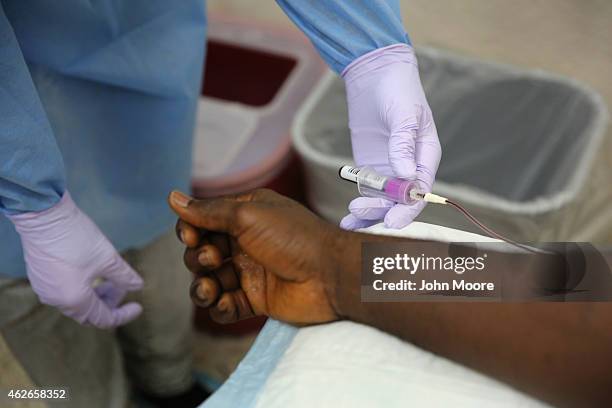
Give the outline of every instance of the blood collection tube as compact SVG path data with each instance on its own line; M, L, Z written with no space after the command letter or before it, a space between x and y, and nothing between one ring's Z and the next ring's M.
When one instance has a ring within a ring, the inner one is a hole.
M410 204L423 199L425 192L421 189L416 181L410 180L405 180L389 176L382 175L378 173L373 169L369 167L362 167L342 166L339 171L340 177L345 180L357 183L360 194L366 197L378 197L387 199L402 204Z

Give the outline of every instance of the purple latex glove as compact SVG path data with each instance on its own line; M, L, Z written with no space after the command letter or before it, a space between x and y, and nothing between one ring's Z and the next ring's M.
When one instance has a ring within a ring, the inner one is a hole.
M417 180L423 189L430 193L441 156L441 149L434 121L420 81L416 57L411 46L404 44L395 44L369 53L352 62L342 73L346 86L353 155L357 166L370 166L380 173L404 179ZM347 229L363 228L383 220L388 228L402 228L411 223L424 207L424 202L409 205L399 204L380 198L358 197L349 204L350 213L341 222L341 227Z
M28 277L33 289L37 294L41 302L58 308L62 313L83 324L87 323L100 328L112 328L126 323L137 317L142 311L142 307L137 303L120 304L127 291L141 290L143 282L139 275L123 260L112 245L93 222L73 202L67 191L55 206L44 211L25 213L9 216L21 238ZM94 287L99 280L103 280L98 286Z

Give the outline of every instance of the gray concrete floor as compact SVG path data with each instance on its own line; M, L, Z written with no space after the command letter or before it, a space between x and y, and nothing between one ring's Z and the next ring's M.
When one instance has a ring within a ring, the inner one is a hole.
M417 45L427 45L451 50L466 55L531 68L537 68L575 78L589 85L602 95L608 106L612 106L612 1L608 0L401 0L404 23L413 42ZM198 353L198 367L218 379L222 379L230 373L252 342L252 337L241 339L220 339L202 334L196 344L197 349L206 353ZM268 24L280 25L292 30L298 31L273 0L208 0L209 13L222 13ZM608 126L607 141L600 153L598 160L602 160L609 169L612 181L612 126ZM612 243L612 230L608 242Z

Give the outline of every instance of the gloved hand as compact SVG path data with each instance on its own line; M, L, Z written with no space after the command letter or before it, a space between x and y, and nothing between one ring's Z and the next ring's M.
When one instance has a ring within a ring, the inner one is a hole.
M430 193L441 156L441 149L434 121L421 84L415 55L412 47L405 44L395 44L369 53L352 62L342 73L346 86L350 128L354 159L357 166L370 166L380 173L404 179L417 180L423 189ZM413 205L398 204L381 198L358 197L349 204L350 213L341 222L341 228L354 229L367 227L383 219L388 228L402 228L411 223L424 207L426 202L419 202Z
M69 193L65 192L61 200L54 206L42 212L31 212L9 216L21 238L28 277L32 287L42 303L57 307L62 313L81 323L87 323L100 328L112 328L126 323L137 317L143 309L137 302L118 306L126 292L142 289L143 282L139 275L123 260L112 245L87 215L82 212L72 200ZM99 277L104 281L94 289L94 284Z

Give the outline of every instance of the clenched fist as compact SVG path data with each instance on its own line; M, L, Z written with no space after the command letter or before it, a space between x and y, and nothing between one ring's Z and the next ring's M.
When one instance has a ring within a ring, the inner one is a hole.
M193 299L199 306L209 307L212 318L221 323L228 323L258 315L264 315L296 324L308 324L332 321L338 318L333 301L339 243L338 236L343 234L339 229L321 220L301 205L270 190L257 190L240 195L213 199L196 200L178 192L170 193L169 204L180 218L176 227L179 238L186 244L185 263L196 276L191 289Z

